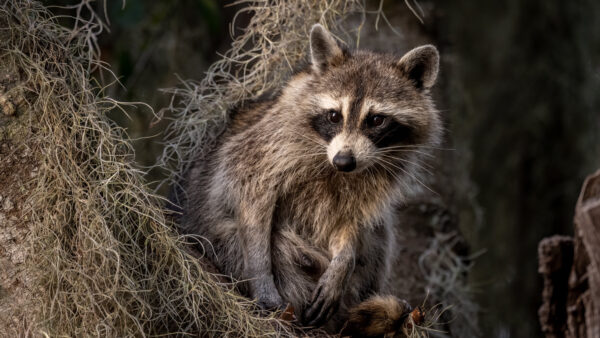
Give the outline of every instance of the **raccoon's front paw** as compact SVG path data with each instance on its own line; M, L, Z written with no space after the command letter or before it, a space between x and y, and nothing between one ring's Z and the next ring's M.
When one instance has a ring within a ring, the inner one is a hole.
M314 290L311 301L308 306L304 311L303 316L303 322L308 326L319 326L325 323L337 310L339 306L341 295L341 286L322 278L319 282L316 289Z
M274 284L272 276L267 276L254 280L251 284L251 289L252 297L257 300L257 305L263 310L279 310L285 308L285 304Z

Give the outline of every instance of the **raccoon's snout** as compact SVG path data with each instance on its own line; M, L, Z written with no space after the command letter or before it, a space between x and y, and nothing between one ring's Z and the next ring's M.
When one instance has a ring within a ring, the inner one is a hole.
M333 158L332 162L338 171L349 172L353 171L356 167L356 160L351 152L338 152Z

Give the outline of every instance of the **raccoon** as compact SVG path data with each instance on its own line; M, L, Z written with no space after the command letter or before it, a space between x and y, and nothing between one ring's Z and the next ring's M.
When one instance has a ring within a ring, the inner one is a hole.
M370 314L381 310L386 320L397 320L409 307L394 298L369 298L378 294L384 294L390 256L394 251L395 208L418 183L419 164L441 140L441 119L429 94L438 74L439 56L436 47L429 45L418 47L401 57L360 50L352 51L337 42L325 28L317 24L310 32L310 65L295 74L274 98L245 105L231 114L226 129L208 154L196 160L187 173L180 225L183 233L198 235L211 242L205 253L222 273L239 282L239 291L254 299L263 309L276 309L290 303L305 326L322 326L337 332L361 302ZM355 326L374 322L356 315ZM355 327L356 332L377 333ZM394 303L394 311L386 309Z

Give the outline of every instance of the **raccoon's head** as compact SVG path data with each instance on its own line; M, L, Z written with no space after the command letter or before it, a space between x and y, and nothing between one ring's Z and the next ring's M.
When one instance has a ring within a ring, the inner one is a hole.
M314 25L310 37L311 59L310 70L294 83L297 105L303 108L302 114L312 137L320 140L320 145L325 146L328 160L334 168L341 172L357 173L376 164L395 172L412 162L411 157L424 153L423 148L435 145L440 141L441 123L430 97L429 90L434 84L438 73L439 56L436 47L429 45L418 47L401 57L364 51L349 51L337 43L332 35L320 25Z

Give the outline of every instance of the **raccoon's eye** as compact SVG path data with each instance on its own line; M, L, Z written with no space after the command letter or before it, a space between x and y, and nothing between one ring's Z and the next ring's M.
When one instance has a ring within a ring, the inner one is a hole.
M328 119L333 123L339 123L342 119L342 114L339 112L334 110L330 110L327 114L328 114Z
M377 127L382 125L385 121L385 117L380 115L372 115L374 116L370 116L367 118L367 122L368 126L373 127Z

